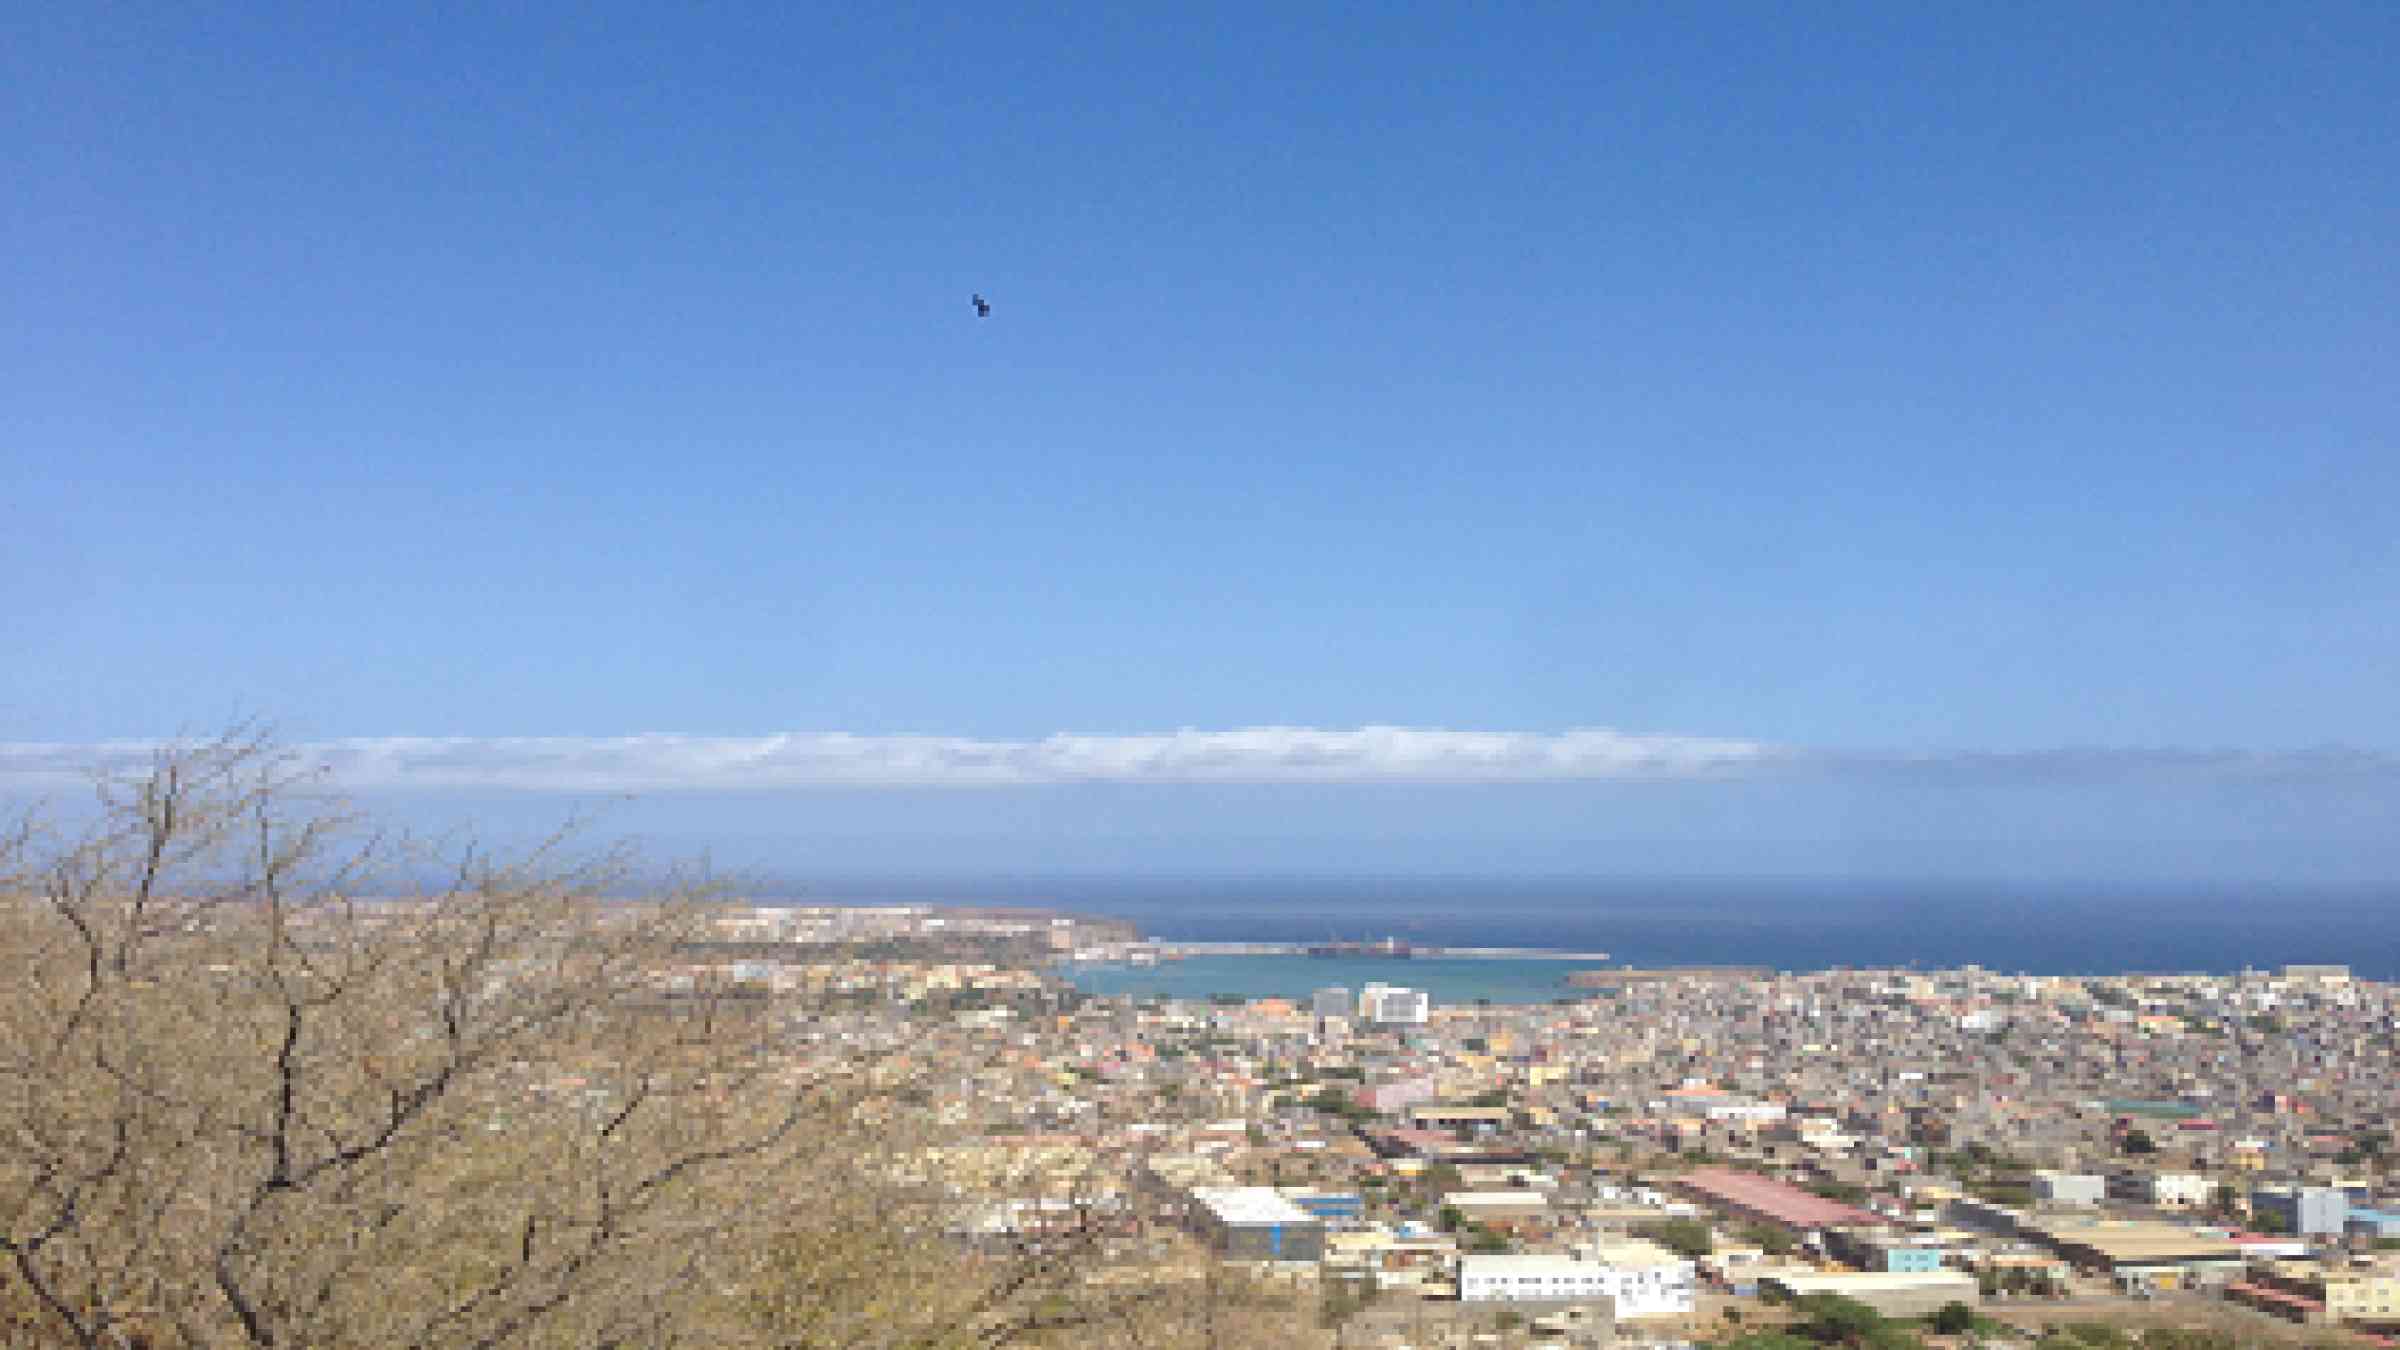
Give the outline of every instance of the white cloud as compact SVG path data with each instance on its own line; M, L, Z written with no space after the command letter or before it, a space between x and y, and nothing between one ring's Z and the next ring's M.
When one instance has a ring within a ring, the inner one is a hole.
M326 741L294 747L303 760L323 764L337 784L356 789L587 791L763 790L813 787L1002 786L1089 782L1399 783L1506 782L1699 777L1752 767L1778 753L1762 743L1734 739L1632 734L1600 729L1535 734L1371 726L1353 729L1270 727L1115 736L1060 734L1033 741L809 732L743 738L653 734L618 737L385 738ZM0 745L0 781L51 780L139 768L156 752L156 742L111 742L88 745Z
M1035 740L807 733L746 737L646 734L620 737L366 738L324 741L292 747L301 763L322 765L335 785L356 790L587 792L748 791L809 788L996 787L1075 783L1218 783L1413 784L1736 779L1781 776L2006 786L2109 781L2356 781L2400 778L2400 755L2362 750L2059 749L2018 752L1883 752L1816 750L1735 738L1641 734L1594 728L1547 733L1369 726L1352 729L1270 727L1128 735L1059 734ZM148 766L161 742L116 741L84 744L0 744L0 788L52 788Z

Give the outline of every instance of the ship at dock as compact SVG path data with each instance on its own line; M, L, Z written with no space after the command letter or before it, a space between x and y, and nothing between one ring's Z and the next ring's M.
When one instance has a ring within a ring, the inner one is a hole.
M1387 937L1379 941L1332 941L1308 946L1305 950L1308 956L1323 958L1372 958L1405 959L1417 956L1418 950L1413 944L1397 937Z

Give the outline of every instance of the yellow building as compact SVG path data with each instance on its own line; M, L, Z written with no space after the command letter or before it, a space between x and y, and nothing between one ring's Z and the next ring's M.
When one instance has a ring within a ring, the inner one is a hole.
M2321 1323L2400 1327L2400 1280L2388 1271L2329 1268L2310 1261L2280 1261L2255 1270L2251 1279L2234 1284L2227 1292L2234 1300L2287 1320L2309 1324Z
M2331 1271L2322 1280L2322 1294L2328 1321L2338 1323L2361 1322L2384 1324L2400 1323L2400 1279L2383 1272Z

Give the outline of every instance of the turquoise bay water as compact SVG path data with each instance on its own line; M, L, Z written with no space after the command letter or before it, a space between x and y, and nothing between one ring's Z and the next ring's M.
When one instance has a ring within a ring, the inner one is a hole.
M2400 882L2310 886L2255 883L2095 886L1966 882L1627 880L1389 880L1301 878L1167 879L1089 878L886 883L811 891L817 903L922 902L1046 907L1128 919L1149 937L1170 941L1315 943L1396 936L1423 946L1481 946L1608 951L1614 964L1641 967L1698 964L1759 965L1794 971L1977 964L2001 972L2112 974L2132 971L2225 973L2288 963L2347 963L2362 977L2400 980ZM1556 977L1547 967L1504 976L1496 961L1469 973L1479 980L1526 980L1546 990ZM1269 978L1283 992L1283 965L1271 961L1241 981ZM1245 971L1244 963L1222 968L1220 979Z
M1426 990L1437 1005L1471 1003L1480 998L1496 1003L1525 1004L1583 995L1565 984L1567 974L1587 966L1560 960L1430 958L1411 959L1228 955L1196 956L1151 967L1095 966L1067 968L1064 973L1080 988L1092 993L1203 999L1215 994L1234 994L1245 998L1284 997L1304 1002L1315 989L1342 985L1354 995L1364 983L1377 982Z

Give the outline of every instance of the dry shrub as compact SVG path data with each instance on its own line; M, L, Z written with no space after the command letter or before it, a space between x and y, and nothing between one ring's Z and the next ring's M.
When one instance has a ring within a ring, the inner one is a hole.
M1252 1313L1272 1303L1216 1281L1091 1280L1095 1235L1070 1231L1011 1252L971 1254L949 1237L966 1197L910 1170L932 1137L886 1057L854 1043L808 1036L820 1015L790 1000L757 998L678 967L677 952L709 917L709 893L669 885L635 904L604 900L626 860L571 857L562 839L509 861L462 849L431 887L424 850L370 832L255 736L162 750L145 774L104 784L96 823L69 836L27 826L0 846L0 953L14 977L0 992L0 1325L10 1344L108 1346L906 1346L1279 1344Z

